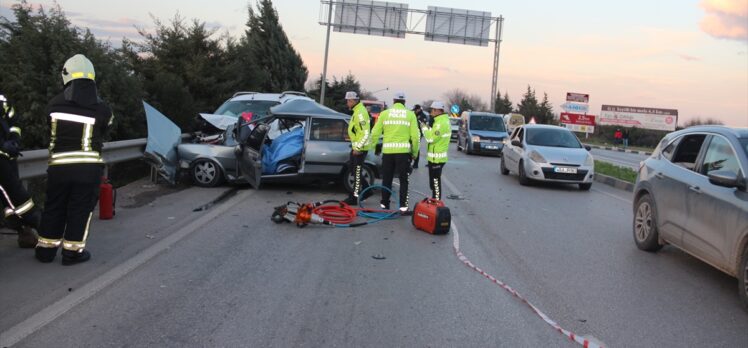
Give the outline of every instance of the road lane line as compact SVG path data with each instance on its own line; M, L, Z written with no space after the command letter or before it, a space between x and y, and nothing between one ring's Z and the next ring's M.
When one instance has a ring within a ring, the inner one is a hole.
M471 269L475 271L512 295L531 308L535 314L541 318L544 322L552 327L564 336L574 342L586 348L589 347L595 348L604 346L596 340L591 338L585 338L585 336L579 336L570 331L563 328L519 293L502 281L494 277L471 262L461 251L460 247L459 230L453 218L451 228L453 235L453 248L456 255L461 262Z
M7 347L12 346L39 330L51 322L103 290L115 282L171 247L200 228L254 194L257 190L245 190L184 227L168 236L136 255L132 258L106 272L80 288L75 290L66 296L20 323L0 334L0 347Z

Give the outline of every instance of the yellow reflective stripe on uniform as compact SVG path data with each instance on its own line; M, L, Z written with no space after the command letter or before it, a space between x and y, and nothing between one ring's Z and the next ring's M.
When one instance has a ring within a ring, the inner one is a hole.
M64 240L62 241L63 249L73 251L78 251L85 248L86 244L85 242L73 242Z
M91 140L93 131L93 127L92 124L85 124L81 143L83 151L91 151Z
M406 126L410 127L410 122L406 120L386 120L384 123L385 126L390 125L397 125Z
M110 126L112 125L115 117L114 114L112 114L107 125Z
M103 159L99 158L87 157L72 157L68 158L54 159L50 160L49 165L71 164L80 163L104 163Z
M56 153L51 155L51 158L55 159L60 158L71 157L75 156L84 157L100 157L100 153L95 151L74 151L70 152Z
M96 119L92 117L83 116L74 114L54 112L50 114L51 118L54 120L60 120L79 123L88 124L92 125L96 123Z
M448 154L446 153L434 153L430 152L426 154L428 157L437 158L447 158Z
M20 137L21 133L21 128L19 127L13 126L15 127L11 127L9 131L12 133L17 133Z
M40 237L38 237L37 242L37 247L39 247L54 248L59 247L63 240L59 239L51 239Z
M20 206L15 209L15 214L20 216L31 210L34 206L33 200L29 198L29 200Z
M0 193L2 193L4 200L5 198L6 207L12 211L16 210L15 209L15 205L14 207L13 203L8 194L2 186L0 184ZM8 216L10 215L6 215L6 217Z
M7 114L8 114L8 118L13 118L15 114L15 111L13 107L10 107L10 109Z
M52 117L51 124L51 132L49 149L51 152L54 148L55 146L57 127L57 120L53 118Z
M0 101L5 102L8 100L3 96L5 95L0 94Z

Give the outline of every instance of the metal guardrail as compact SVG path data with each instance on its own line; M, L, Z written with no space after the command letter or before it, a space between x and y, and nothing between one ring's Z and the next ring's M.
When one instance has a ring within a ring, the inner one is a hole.
M141 138L119 141L103 143L102 156L107 164L112 164L142 158L145 148L147 142L147 138ZM47 149L24 151L22 156L18 158L19 175L20 179L24 180L42 176L46 176L46 171L48 166L49 152Z
M144 151L147 143L147 138L134 139L110 142L103 143L102 154L104 160L107 165L143 158ZM19 178L22 180L45 176L48 167L49 153L47 149L24 151L17 161L19 169ZM192 136L189 132L182 134L182 142L188 139Z

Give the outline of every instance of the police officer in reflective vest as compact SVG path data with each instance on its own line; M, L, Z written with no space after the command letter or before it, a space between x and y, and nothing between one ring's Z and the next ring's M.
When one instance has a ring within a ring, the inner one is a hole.
M349 109L353 111L348 128L348 133L351 143L351 150L349 163L351 172L354 178L353 189L350 195L344 202L351 205L357 205L361 190L366 189L369 185L368 181L362 177L362 173L364 162L368 152L369 140L371 134L370 117L366 107L360 102L359 97L355 91L348 91L345 96L346 103Z
M18 119L14 109L4 95L0 92L0 200L4 218L10 227L18 231L18 245L22 248L33 248L37 243L37 237L34 229L38 228L40 214L29 194L20 181L17 162L17 158L20 154L21 129L16 123Z
M93 210L98 199L99 185L103 172L104 162L101 156L103 140L113 119L112 111L98 96L93 65L84 55L77 54L66 61L62 70L64 91L50 101L47 108L48 122L50 129L50 155L45 206L39 231L39 241L35 250L37 259L42 262L52 262L56 255L58 247L62 246L62 265L70 265L90 260L90 253L85 249Z
M451 135L451 125L449 121L449 117L445 112L445 104L439 101L434 101L431 106L431 116L433 119L433 126L429 127L427 123L421 123L421 129L424 137L427 143L427 157L429 173L429 184L432 191L432 197L441 201L441 176L443 168L448 159L448 151Z
M382 112L372 130L370 148L376 145L380 137L383 136L382 157L382 185L391 190L394 175L397 174L400 182L400 211L405 213L408 209L408 191L412 160L417 156L420 139L420 134L416 117L414 113L405 107L405 96L404 92L397 92L394 98L392 107ZM390 201L390 194L389 190L383 190L380 205L382 209L389 209Z

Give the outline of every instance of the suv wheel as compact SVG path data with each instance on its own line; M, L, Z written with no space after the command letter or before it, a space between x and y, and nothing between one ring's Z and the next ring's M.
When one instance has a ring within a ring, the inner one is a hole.
M214 187L220 184L223 178L221 169L215 162L205 159L200 159L193 164L190 171L193 182L198 186L205 187Z
M738 281L740 296L744 305L744 309L748 310L748 245L744 249L738 271Z
M633 223L633 231L635 243L638 248L645 251L655 252L661 249L663 245L659 243L659 237L656 220L656 211L650 195L646 194L637 200Z

